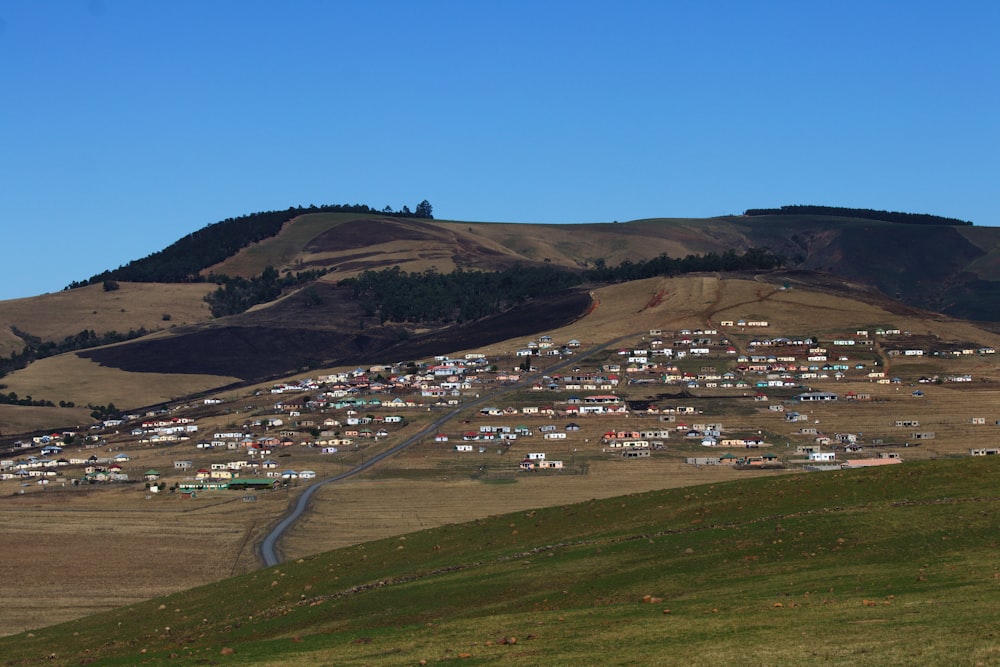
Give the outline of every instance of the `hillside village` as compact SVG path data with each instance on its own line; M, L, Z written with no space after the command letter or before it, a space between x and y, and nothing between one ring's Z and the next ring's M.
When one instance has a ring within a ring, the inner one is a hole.
M637 462L661 456L696 466L729 466L742 470L823 470L898 463L908 457L997 454L988 431L1000 424L1000 414L987 414L970 402L967 414L929 417L927 394L945 387L981 388L993 380L969 373L967 361L993 356L995 348L973 342L949 342L884 326L838 332L821 338L772 334L766 319L720 320L715 328L646 331L628 344L583 357L581 341L543 335L497 354L471 352L457 358L442 356L420 362L386 363L278 383L235 397L216 396L105 420L88 428L42 434L8 443L0 463L0 479L21 494L54 485L135 484L149 495L167 491L187 496L206 490L264 490L321 479L414 434L433 417L454 410L456 418L417 445L430 456L489 476L532 473L585 474L593 457L617 457ZM933 359L938 372L924 373L924 364L907 369L907 361Z

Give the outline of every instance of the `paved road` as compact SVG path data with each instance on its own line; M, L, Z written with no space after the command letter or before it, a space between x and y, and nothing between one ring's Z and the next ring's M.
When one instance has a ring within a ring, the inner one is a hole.
M427 427L391 448L373 456L359 465L334 477L328 478L309 486L298 498L292 510L277 523L259 544L259 555L265 566L269 567L279 564L281 560L278 555L278 545L285 532L308 510L311 498L321 487L341 481L371 468L383 460L404 450L424 438L441 431L443 425L470 409L493 401L500 396L528 385L551 373L558 371L621 341L640 334L632 333L622 336L560 361L541 372L522 378L519 382L481 396L473 401L465 403L433 420Z

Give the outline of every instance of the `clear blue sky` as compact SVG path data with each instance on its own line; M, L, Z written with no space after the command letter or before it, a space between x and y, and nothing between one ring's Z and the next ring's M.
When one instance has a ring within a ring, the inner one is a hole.
M787 204L837 205L936 214L1000 226L1000 1L733 1L301 0L0 0L0 223L3 231L0 300L41 294L157 251L188 233L224 218L294 205L356 203L397 208L429 199L439 219L559 223L663 217L707 217Z

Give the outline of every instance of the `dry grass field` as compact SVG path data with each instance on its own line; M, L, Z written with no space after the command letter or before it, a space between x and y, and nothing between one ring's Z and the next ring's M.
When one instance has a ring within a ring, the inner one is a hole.
M663 253L676 257L716 250L720 240L728 240L733 248L747 245L746 234L724 221L668 219L634 222L628 225L605 224L561 225L462 222L435 220L372 218L346 213L311 213L295 218L285 225L280 235L249 246L231 258L202 272L248 277L259 275L267 265L283 270L297 271L322 266L336 266L330 279L348 277L363 270L397 266L406 271L421 272L430 269L445 273L459 267L492 270L526 260L575 268L603 257L610 266L627 259L651 258Z
M358 215L338 213L305 214L290 221L279 236L264 240L245 249L233 257L205 271L247 277L258 275L269 265L295 271L331 265L338 267L329 279L340 280L365 270L398 266L404 271L419 272L432 269L445 274L456 269L456 246L466 253L466 263L484 250L493 258L518 257L512 251L496 243L470 233L468 229L480 229L485 225L444 225L436 221L410 220L360 220Z
M256 567L251 541L286 506L287 493L261 494L255 503L243 502L240 495L182 499L179 495L157 494L147 500L142 485L108 489L59 487L19 494L17 482L0 482L0 528L4 536L0 569L9 589L0 608L0 634L10 634L63 621L218 580Z
M131 329L143 328L153 331L207 321L211 318L208 306L202 298L216 287L209 284L162 284L121 282L117 290L105 292L102 285L95 285L23 299L0 301L0 354L7 356L22 349L24 343L10 332L11 327L47 341L58 341L86 330L94 330L98 335L113 331L126 333Z
M59 428L68 428L90 423L92 419L89 414L91 410L85 407L76 407L70 408L0 405L0 435L5 436Z
M134 373L106 367L69 353L40 360L3 378L3 385L20 396L29 396L54 402L69 401L85 407L96 395L124 409L156 404L178 399L194 393L236 382L237 378L188 374ZM0 410L0 431L13 432L12 425L4 420L4 413ZM40 419L36 428L46 428L44 413L34 412Z
M101 488L27 487L0 481L0 527L6 535L0 550L6 580L18 582L18 592L0 612L0 633L11 633L218 579L256 567L251 547L267 525L282 513L297 490L259 494L251 504L232 492L201 492L195 500L165 493L147 499L142 484ZM684 457L718 454L676 434L648 459L625 460L602 450L599 439L612 426L651 426L654 418L578 417L581 429L563 441L541 440L536 427L549 422L564 426L569 418L515 417L536 431L534 438L517 440L507 451L488 445L483 452L456 453L452 446L462 431L499 421L472 410L443 429L452 437L451 443L422 442L358 477L322 489L314 499L314 511L292 529L280 547L288 559L372 539L508 512L631 493L782 472L739 471L723 466L687 466ZM878 350L865 353L889 361L887 372L905 378L900 384L878 384L860 379L816 382L814 389L871 394L874 400L797 406L810 420L793 424L753 399L754 390L691 388L685 398L657 398L658 394L677 394L681 387L620 387L618 393L628 398L700 405L699 421L718 421L734 431L763 434L782 459L794 459L794 446L811 442L814 436L798 433L805 424L829 435L845 431L881 439L906 460L966 455L971 447L995 446L1000 429L1000 375L995 358L975 356L955 360L887 358ZM970 324L897 312L833 294L779 289L760 280L690 276L617 285L594 291L594 309L572 325L550 333L557 342L577 338L586 347L631 333L622 346L649 338L649 330L716 327L720 319L761 318L772 322L767 331L721 330L744 352L753 336L825 336L858 328L891 325L918 335L1000 347L1000 337ZM38 363L3 380L18 395L86 403L89 390L114 388L123 405L154 404L232 380L227 378L126 373L103 368L68 354ZM122 433L108 442L112 450L134 453L125 471L135 478L153 467L172 483L190 474L173 471L173 461L192 458L198 467L242 457L238 453L197 451L191 441L165 446L139 445ZM319 480L342 471L427 425L432 412L407 413L409 425L369 448L330 456L298 445L283 452L280 468L315 470ZM250 389L226 392L227 403L214 412L198 407L199 436L268 416L276 398ZM50 420L85 419L76 411L0 406L0 431L25 430L25 425L54 426ZM545 452L547 459L565 462L564 474L520 473L513 470L527 452ZM915 384L917 376L938 372L974 374L974 383ZM480 350L512 367L521 339ZM554 400L524 389L501 400L516 406ZM615 356L612 349L597 359L578 359L584 369ZM934 439L912 444L914 431L935 432ZM770 401L780 402L798 391L774 391ZM895 427L896 419L917 420L920 428ZM705 361L726 368L728 358Z

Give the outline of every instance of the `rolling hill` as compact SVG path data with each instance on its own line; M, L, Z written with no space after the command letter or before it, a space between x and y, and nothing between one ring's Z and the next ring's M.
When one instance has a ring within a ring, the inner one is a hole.
M533 267L571 271L647 261L663 255L677 258L767 248L785 259L785 274L771 273L770 281L806 282L813 288L851 290L856 297L980 320L988 326L1000 311L1000 230L950 225L910 225L859 217L806 214L735 216L706 219L654 219L629 222L564 225L456 222L362 212L284 212L274 235L259 234L221 261L199 269L202 279L221 276L252 281L272 266L281 281L273 298L235 315L214 318L204 298L218 289L213 282L162 283L114 282L112 289L93 284L33 298L0 302L0 350L8 356L22 354L40 342L55 345L89 332L95 344L104 337L135 338L109 346L72 350L76 363L53 357L33 361L30 376L50 379L21 381L22 371L3 379L17 395L82 404L137 406L239 383L252 383L314 368L366 363L389 358L448 352L460 340L470 347L563 326L587 310L586 286L529 300L480 322L381 322L339 281L394 266L407 272L510 271ZM70 365L76 378L89 366L105 376L114 369L123 375L121 383L85 382L86 391L60 392L57 380ZM160 392L135 392L137 374L159 378ZM182 239L186 253L200 255L198 233Z
M995 458L931 462L834 474L773 477L636 494L501 515L360 544L64 624L0 639L8 664L84 664L397 665L437 663L539 665L600 664L996 665L1000 660L1000 645L992 625L1000 606L995 516L1000 507L994 488L1000 464Z

